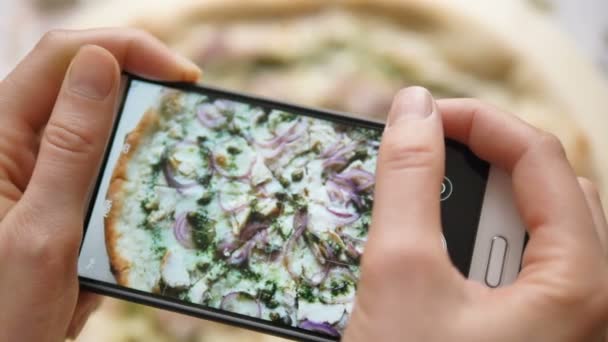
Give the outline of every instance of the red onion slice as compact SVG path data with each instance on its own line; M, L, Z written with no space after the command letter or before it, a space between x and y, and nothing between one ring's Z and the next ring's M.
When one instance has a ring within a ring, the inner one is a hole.
M164 177L169 187L174 188L179 192L182 193L183 190L191 188L198 186L198 183L194 181L193 182L183 183L179 182L176 178L172 168L170 164L167 160L164 159L162 167Z
M200 185L195 181L183 183L177 180L176 176L172 167L167 159L163 158L162 162L161 160L162 165L161 165L164 177L169 187L175 188L180 194L183 194L185 190L197 187ZM191 140L183 140L172 146L169 150L173 150L177 147L184 146L197 146L197 143Z
M224 296L221 301L220 305L220 309L244 315L251 317L260 318L261 316L261 305L258 300L251 295L245 292L233 292Z
M325 186L329 198L332 202L336 202L336 201L340 202L345 203L350 199L349 191L345 189L330 178L326 183Z
M252 126L255 126L258 122L262 116L266 115L266 114L262 109L256 108L253 111L253 112L250 117L251 117L251 121L250 122Z
M341 337L340 333L331 325L325 322L321 323L315 322L308 320L303 320L298 326L299 328L320 333L328 335L334 337Z
M192 236L192 230L187 220L187 213L182 213L177 215L173 228L173 232L175 237L179 244L188 249L192 249L195 248Z
M227 121L226 117L221 114L216 106L209 104L201 104L197 109L197 116L200 122L205 126L209 128L216 128L222 125Z
M262 141L256 141L257 145L264 148L270 148L274 149L279 145L285 143L290 143L300 138L305 131L307 126L306 123L300 120L296 120L293 125L286 129L281 133L270 139Z
M284 135L284 137L283 141L287 143L290 143L295 141L299 139L305 133L308 126L306 121L301 120L297 120L299 121L287 132L289 134Z
M329 207L325 207L327 211L328 211L333 214L336 218L336 223L347 225L352 223L358 220L360 216L358 213L353 213L345 211L341 209Z
M300 278L305 281L308 285L315 287L319 285L324 282L327 276L330 269L328 265L325 265L320 271L310 276L306 275L304 270Z
M233 239L229 240L227 240L220 243L217 247L217 251L221 256L226 257L230 256L235 250L239 248L240 244L239 241L237 241Z
M322 267L321 271L311 275L306 275L304 269L300 275L292 269L291 255L295 244L302 235L306 229L308 224L308 216L306 210L302 210L294 215L294 232L286 243L283 262L290 276L296 281L303 281L312 286L317 286L323 282L329 271L329 266L320 264Z
M265 229L269 226L267 223L259 222L250 222L245 225L245 227L240 231L239 235L239 239L242 241L247 241L254 237L257 233Z
M338 139L332 144L323 151L320 155L321 158L325 158L329 157L335 153L338 149L344 137L344 136L343 132Z
M268 151L262 151L262 153L261 153L265 159L274 159L280 155L285 151L285 148L287 143L283 141L278 146L271 150L267 152Z
M308 215L306 210L300 210L294 215L293 224L293 231L285 246L285 252L283 262L287 270L291 277L295 280L299 280L299 275L292 269L290 257L295 244L298 238L300 238L306 229L308 222Z
M255 245L255 241L248 241L239 248L233 252L231 256L228 259L228 263L234 265L240 265L246 262L249 258L251 251Z
M267 239L268 235L266 230L262 229L257 231L250 239L239 248L233 252L231 256L228 259L228 263L235 265L240 265L248 261L252 251L254 247L259 246L259 244L265 244L269 241Z
M374 174L368 171L356 168L352 168L343 172L339 174L335 175L336 178L350 183L354 185L356 191L360 191L365 190L372 186L375 182L375 178Z
M341 232L340 236L346 248L345 252L351 259L358 260L361 256L363 252L366 240L358 238L353 237L350 235Z
M224 99L219 99L215 101L214 101L213 105L219 110L223 112L225 112L234 111L236 107L237 103L233 101Z
M348 161L346 155L356 149L357 145L355 142L350 144L342 147L338 149L336 147L334 151L327 151L322 154L322 158L327 158L323 163L323 168L328 168L336 166L341 166L345 165Z
M363 205L361 198L355 191L356 185L349 179L345 179L336 177L336 175L331 175L325 185L329 197L332 202L337 202L345 204L351 201L359 208Z
M339 157L332 157L325 160L322 165L324 168L328 168L344 166L348 161L345 157L337 156Z

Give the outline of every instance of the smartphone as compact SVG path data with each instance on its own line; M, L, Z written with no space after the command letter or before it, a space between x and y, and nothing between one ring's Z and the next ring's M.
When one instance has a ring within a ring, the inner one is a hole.
M352 310L360 271L359 265L370 226L376 161L384 124L344 114L303 107L199 85L158 82L124 74L122 84L122 99L95 188L92 192L78 264L81 286L103 294L298 340L329 341L339 340ZM441 189L428 189L441 193L443 236L442 241L455 267L464 275L495 288L513 281L518 273L526 234L511 197L510 177L476 157L466 146L446 139L446 174Z

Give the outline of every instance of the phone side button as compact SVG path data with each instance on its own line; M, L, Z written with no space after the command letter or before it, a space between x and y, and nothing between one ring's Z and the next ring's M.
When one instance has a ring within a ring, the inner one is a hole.
M486 272L485 281L487 285L493 288L497 287L501 284L502 276L507 249L508 246L507 241L504 237L500 236L494 236L491 243L490 253L488 261L488 266Z

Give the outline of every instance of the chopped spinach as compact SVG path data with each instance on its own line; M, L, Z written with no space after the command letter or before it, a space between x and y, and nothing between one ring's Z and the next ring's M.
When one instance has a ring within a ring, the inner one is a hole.
M242 152L242 150L237 147L233 146L229 146L227 149L227 152L232 155L236 155Z
M282 316L279 314L275 312L273 312L269 314L269 317L271 321L289 326L293 325L292 324L292 320L289 316L289 315Z
M208 173L202 176L197 179L198 183L202 185L207 186L209 185L212 178L212 174L210 173Z
M311 303L316 301L316 296L315 296L313 287L310 286L305 284L302 284L298 289L298 297L303 299L304 301L311 302Z
M261 279L261 275L259 274L247 267L244 268L240 270L241 274L244 278L256 281L258 281Z
M280 192L275 194L275 198L279 201L285 201L287 198L287 194L282 192Z
M197 200L197 204L204 206L208 205L211 201L213 197L213 193L212 192L208 192L203 195Z
M192 233L193 241L196 247L200 249L207 249L212 243L215 237L215 229L213 224L214 222L210 219L208 217L206 213L202 211L197 211L188 213L187 218L188 223L192 226Z
M187 294L187 290L182 288L178 288L172 287L167 284L161 279L158 286L160 295L176 298L183 299L186 294Z
M330 284L330 289L333 296L336 296L344 294L347 292L350 284L351 283L345 280L341 281L333 280Z
M259 300L263 302L268 308L273 309L279 306L279 304L274 298L277 289L277 285L275 282L268 280L265 284L263 289L259 290L258 295Z
M268 121L268 114L265 112L257 118L256 123L256 124L260 124L264 123Z
M209 148L205 146L201 146L200 150L199 148L199 153L201 158L204 162L208 162L209 161L211 156L211 152Z
M303 170L299 169L301 170L297 170L292 173L291 178L293 182L298 182L302 180L304 175L304 174Z
M354 154L349 160L347 164L349 164L355 161L359 160L363 162L364 161L370 156L365 148L359 148L355 150Z
M368 128L360 127L355 127L357 128L353 128L353 134L354 136L358 136L366 140L373 141L380 141L381 139L381 131L377 129Z
M290 181L286 178L282 176L280 176L279 179L278 178L280 184L285 188L289 187L290 183Z

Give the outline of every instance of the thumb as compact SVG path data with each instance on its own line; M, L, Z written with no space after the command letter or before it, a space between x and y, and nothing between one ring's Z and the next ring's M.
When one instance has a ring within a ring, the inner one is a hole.
M42 135L38 157L32 176L23 197L28 209L42 213L43 219L48 220L50 215L60 216L69 219L77 218L81 222L90 187L96 175L112 125L120 76L118 63L110 53L101 47L89 45L81 48L72 61L64 80L53 111ZM52 229L50 225L45 229Z
M377 244L380 251L387 251L388 246L394 246L395 252L401 256L419 252L443 254L441 241L440 202L440 191L444 173L445 151L442 124L434 99L426 89L419 87L411 87L400 91L395 98L389 115L378 158L373 215L373 227L370 233L370 246L366 249L366 253Z

